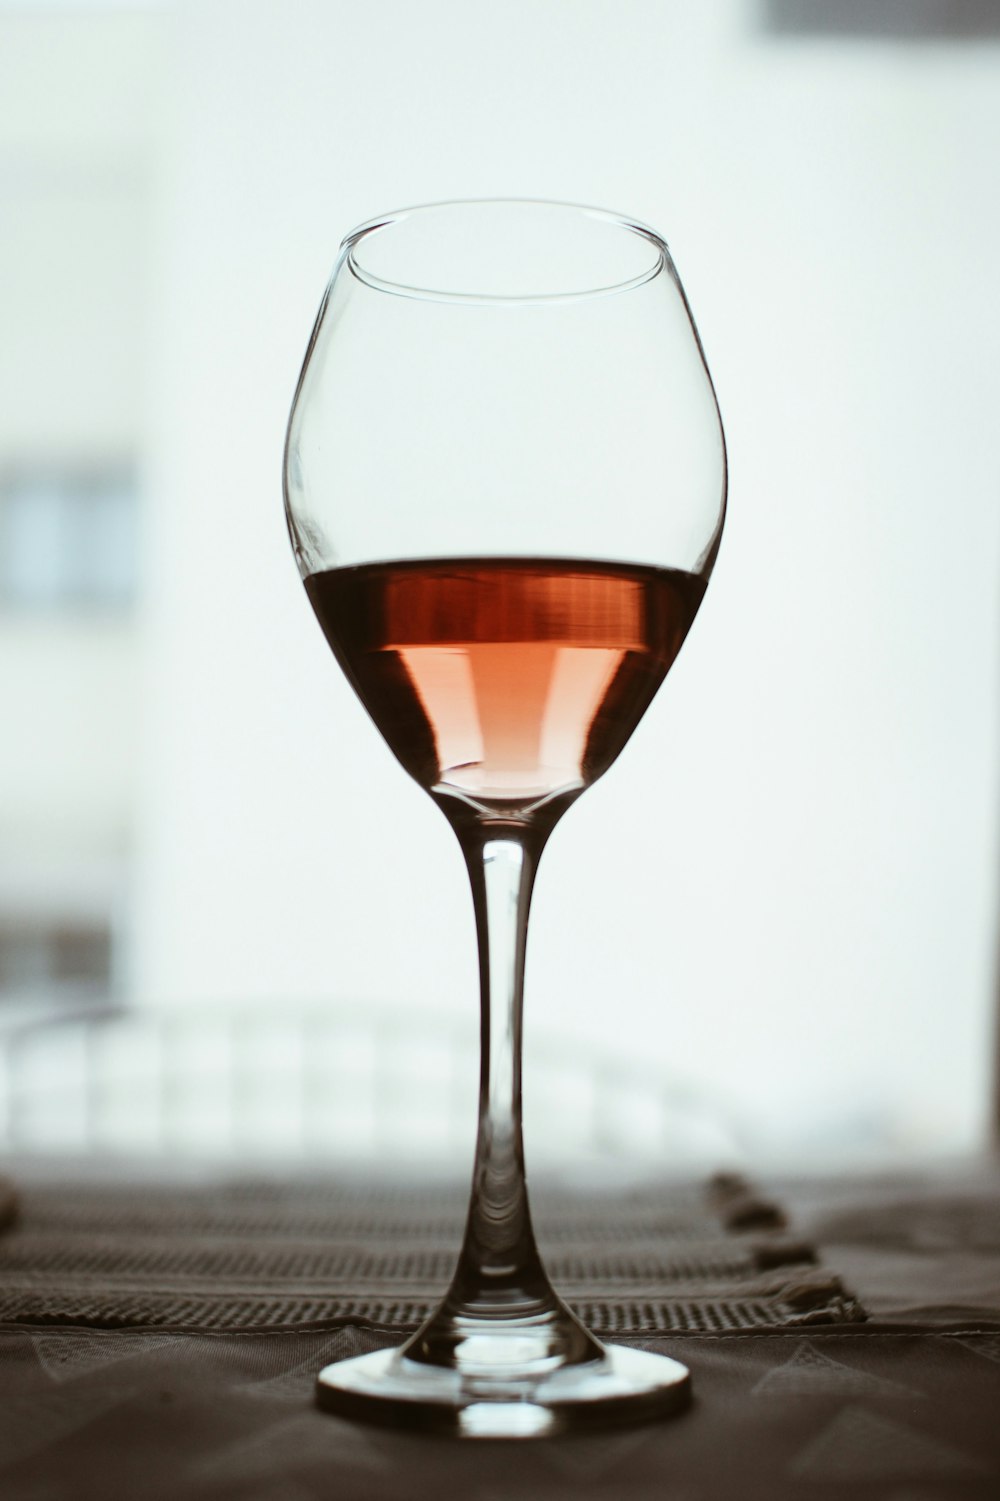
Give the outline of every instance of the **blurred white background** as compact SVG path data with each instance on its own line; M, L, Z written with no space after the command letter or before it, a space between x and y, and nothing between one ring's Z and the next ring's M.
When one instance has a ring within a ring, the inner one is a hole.
M426 200L510 195L582 201L637 215L666 234L694 309L722 406L731 458L730 520L708 600L670 680L620 761L557 830L539 875L529 953L526 1088L530 1155L533 1051L559 1038L682 1083L721 1108L752 1155L857 1160L966 1150L985 1139L990 1114L996 975L1000 508L999 33L988 6L659 0L367 0L202 0L188 4L0 3L0 672L6 712L0 747L0 980L9 1017L71 995L174 1008L388 1005L475 1038L475 945L464 871L450 831L385 750L330 658L294 571L281 509L282 434L311 323L342 234L376 212Z

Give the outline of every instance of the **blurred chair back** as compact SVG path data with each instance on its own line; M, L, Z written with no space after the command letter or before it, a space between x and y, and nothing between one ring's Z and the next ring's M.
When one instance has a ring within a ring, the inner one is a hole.
M324 1159L333 1165L365 1161L408 1162L470 1161L476 1114L478 1036L455 1020L367 1004L355 1007L235 1009L80 1013L11 1029L0 1037L0 1146L8 1152L226 1158L253 1160ZM633 1060L557 1040L540 1038L529 1047L525 1068L525 1130L530 1163L624 1157L669 1168L702 1160L713 1166L733 1160L735 1133L724 1109Z

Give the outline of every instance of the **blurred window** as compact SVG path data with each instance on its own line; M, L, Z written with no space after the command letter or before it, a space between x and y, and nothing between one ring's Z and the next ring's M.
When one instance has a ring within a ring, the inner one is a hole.
M778 34L844 36L905 39L909 38L974 39L1000 36L1000 7L995 0L766 0L763 16L766 29Z
M28 922L0 918L0 999L33 995L57 996L69 991L106 996L112 987L112 935L107 924L77 922L36 920Z
M22 468L0 478L0 603L4 608L57 611L97 608L128 609L134 597L136 566L137 488L134 471L121 467L93 470Z

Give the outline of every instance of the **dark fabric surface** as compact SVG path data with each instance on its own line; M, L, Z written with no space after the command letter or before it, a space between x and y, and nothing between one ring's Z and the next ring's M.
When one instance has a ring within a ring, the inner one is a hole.
M461 1222L461 1195L421 1194L425 1239L398 1240L407 1205L394 1190L377 1201L375 1220L396 1228L380 1243L357 1191L331 1189L222 1184L203 1189L23 1184L19 1225L1 1238L0 1284L29 1319L32 1266L42 1293L88 1281L95 1300L105 1279L112 1308L127 1257L146 1247L132 1263L140 1322L114 1327L43 1321L0 1326L0 1495L7 1501L75 1501L79 1498L238 1498L242 1501L330 1501L455 1495L475 1501L596 1496L635 1501L797 1501L848 1496L864 1501L997 1501L1000 1485L1000 1238L994 1237L997 1179L982 1173L966 1180L794 1185L778 1194L792 1209L788 1226L753 1195L656 1188L584 1202L571 1195L536 1196L549 1254L592 1302L607 1301L615 1276L642 1277L644 1297L630 1284L624 1298L665 1308L694 1271L717 1279L706 1299L732 1298L733 1279L760 1279L766 1248L799 1242L798 1258L778 1273L853 1282L873 1320L835 1321L801 1325L785 1323L779 1306L773 1324L652 1330L617 1336L622 1343L673 1355L691 1368L696 1400L683 1415L630 1430L521 1443L465 1442L363 1427L318 1411L311 1405L315 1374L327 1362L400 1340L402 1332L328 1314L312 1325L171 1328L146 1317L157 1296L197 1264L206 1223L218 1287L235 1273L260 1280L259 1246L266 1241L288 1275L326 1277L334 1256L361 1298L373 1271L384 1280ZM321 1244L331 1215L350 1228L338 1248ZM970 1256L978 1265L973 1293L963 1297ZM297 1201L302 1214L294 1230L285 1216ZM437 1251L423 1273L438 1271Z
M420 1324L448 1284L463 1230L464 1188L246 1180L203 1187L155 1186L130 1183L25 1185L20 1194L20 1220L0 1241L0 1323L104 1327L215 1328L331 1328L347 1322L405 1331ZM541 1196L539 1236L549 1273L582 1319L599 1334L793 1327L861 1319L862 1309L831 1270L816 1265L813 1249L787 1233L780 1208L734 1179L720 1179L706 1186L581 1195L554 1188Z
M628 1341L684 1360L694 1375L695 1401L691 1411L667 1421L615 1433L512 1444L466 1442L366 1428L313 1409L311 1386L322 1364L386 1343L387 1335L348 1326L335 1332L244 1334L9 1330L0 1334L0 1483L5 1501L40 1501L45 1498L240 1498L244 1501L321 1501L331 1498L468 1496L469 1501L590 1495L646 1501L728 1501L849 1495L857 1501L925 1501L945 1497L995 1501L1000 1491L1000 1340L996 1335L892 1333L829 1327L820 1334L691 1335Z
M873 1320L917 1327L970 1327L1000 1330L1000 1164L987 1161L968 1165L959 1163L926 1174L910 1173L851 1180L789 1185L785 1188L795 1204L797 1228L823 1248L824 1256L853 1287L863 1291L864 1304Z

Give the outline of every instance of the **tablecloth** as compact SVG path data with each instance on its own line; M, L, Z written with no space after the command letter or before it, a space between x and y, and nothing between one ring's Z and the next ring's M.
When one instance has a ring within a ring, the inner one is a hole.
M581 1308L601 1312L619 1342L674 1355L691 1367L696 1400L686 1414L642 1427L526 1443L466 1442L364 1427L314 1409L311 1390L317 1369L335 1358L399 1341L404 1330L344 1306L349 1283L358 1300L384 1298L395 1272L385 1259L395 1237L377 1234L408 1206L414 1189L387 1188L365 1223L357 1186L222 1181L192 1185L59 1181L21 1169L21 1221L0 1239L0 1291L8 1302L0 1337L0 1493L6 1501L132 1497L292 1501L440 1496L443 1490L475 1501L596 1496L702 1501L852 1497L857 1501L995 1501L1000 1492L1000 1180L991 1166L964 1172L778 1184L764 1196L664 1183L601 1196L557 1189L536 1192L537 1219L556 1278ZM396 1241L400 1274L426 1276L395 1309L414 1319L440 1269L438 1252L413 1260L421 1245ZM461 1221L461 1193L426 1189L424 1252ZM283 1319L266 1299L248 1315L247 1290L269 1271L280 1282L300 1285ZM206 1277L229 1315L211 1323L212 1287L177 1322L178 1287ZM316 1252L308 1266L301 1218L282 1238L282 1205L303 1206L311 1196ZM757 1315L740 1322L732 1290L757 1287ZM342 1282L310 1309L302 1305L339 1266ZM90 1275L93 1307L71 1302ZM717 1326L697 1312L713 1306L730 1310ZM799 1308L774 1290L805 1287ZM323 1228L339 1215L341 1228L323 1248ZM271 1244L267 1266L253 1259L263 1240ZM99 1318L102 1278L109 1315Z

